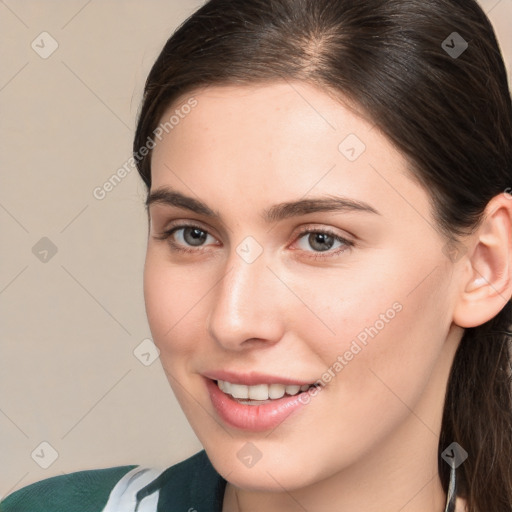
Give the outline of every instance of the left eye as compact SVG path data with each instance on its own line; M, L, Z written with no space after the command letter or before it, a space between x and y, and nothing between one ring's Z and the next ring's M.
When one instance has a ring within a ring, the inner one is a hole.
M300 235L299 240L304 242L315 251L312 252L325 252L331 250L336 243L339 243L338 247L353 245L349 241L329 231L318 230L314 231L310 230L304 232ZM311 253L303 244L298 243L300 249Z

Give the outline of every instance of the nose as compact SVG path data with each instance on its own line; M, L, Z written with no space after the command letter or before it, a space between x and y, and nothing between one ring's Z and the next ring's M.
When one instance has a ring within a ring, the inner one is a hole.
M282 314L285 299L282 294L283 285L268 268L263 253L255 262L247 263L234 250L225 267L226 271L224 277L220 279L212 292L212 306L208 317L207 326L210 336L221 346L230 350L244 350L249 347L262 346L279 341L282 337L284 332L284 318Z

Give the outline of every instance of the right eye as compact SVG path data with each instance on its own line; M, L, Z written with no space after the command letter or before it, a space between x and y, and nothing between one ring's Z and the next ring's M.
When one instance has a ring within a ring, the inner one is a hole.
M204 242L208 240L209 236L213 241L217 240L205 230L199 226L192 224L179 224L172 227L165 231L162 235L156 238L163 240L167 240L172 250L187 252L199 252L191 247L199 248L204 246Z

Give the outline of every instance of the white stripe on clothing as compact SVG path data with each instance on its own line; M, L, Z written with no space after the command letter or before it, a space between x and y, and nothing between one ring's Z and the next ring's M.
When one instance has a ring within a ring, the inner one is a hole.
M101 512L156 512L159 494L158 490L141 500L140 504L137 510L135 509L137 503L136 496L137 492L158 477L166 469L148 468L137 466L121 478L111 491L108 501Z

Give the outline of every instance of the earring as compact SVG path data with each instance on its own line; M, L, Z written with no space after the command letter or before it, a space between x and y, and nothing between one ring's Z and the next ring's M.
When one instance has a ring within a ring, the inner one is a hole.
M456 496L456 469L452 463L451 465L449 487L448 486L447 500L445 512L455 512Z

